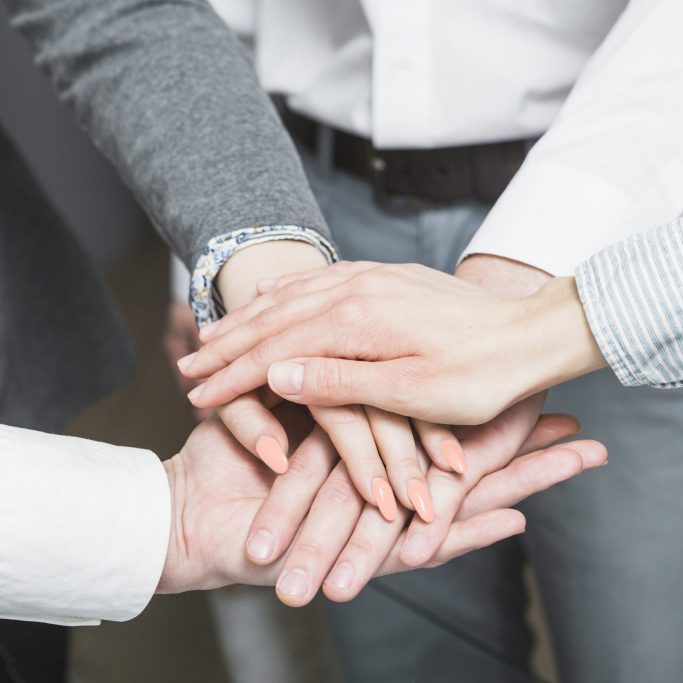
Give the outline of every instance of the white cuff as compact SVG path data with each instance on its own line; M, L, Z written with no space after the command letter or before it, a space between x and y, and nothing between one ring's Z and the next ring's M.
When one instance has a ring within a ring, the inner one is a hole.
M157 456L148 451L0 426L0 617L66 625L95 624L101 619L123 621L137 616L148 603L158 584L167 553L171 514L170 495L165 471Z
M633 199L602 179L569 166L528 159L491 211L461 256L460 261L475 253L491 254L526 263L556 276L571 276L577 265L593 254L639 229L634 223Z

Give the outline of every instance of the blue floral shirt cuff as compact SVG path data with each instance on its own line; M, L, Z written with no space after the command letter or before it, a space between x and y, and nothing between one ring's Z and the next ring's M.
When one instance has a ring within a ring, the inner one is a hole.
M317 231L306 227L289 225L271 225L235 231L218 236L209 241L198 260L191 277L190 294L190 303L199 327L222 317L226 312L222 299L215 285L215 280L220 270L230 257L245 247L260 243L276 240L294 240L304 242L316 247L322 252L329 264L339 260L336 248L332 243Z

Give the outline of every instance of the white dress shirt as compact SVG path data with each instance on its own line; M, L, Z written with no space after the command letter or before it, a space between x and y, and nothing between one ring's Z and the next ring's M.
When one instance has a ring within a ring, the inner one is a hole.
M683 208L683 58L679 34L683 19L682 0L387 0L210 0L217 12L236 30L253 38L256 70L266 90L287 94L292 108L335 127L369 137L380 148L437 147L543 136L464 253L494 253L529 263L556 275L569 275L582 260L611 243L677 217Z
M165 472L160 460L151 452L4 426L0 426L0 618L37 621L65 625L93 625L102 619L120 621L132 618L141 612L152 597L160 578L167 552L171 510L169 489Z

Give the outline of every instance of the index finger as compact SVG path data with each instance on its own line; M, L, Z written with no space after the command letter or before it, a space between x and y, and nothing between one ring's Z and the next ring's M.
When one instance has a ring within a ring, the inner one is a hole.
M194 407L214 407L232 401L237 397L254 389L268 384L268 372L271 365L277 361L300 357L302 349L310 356L345 357L349 351L343 337L338 332L338 323L332 310L318 317L307 321L261 342L248 352L213 374L203 383L187 395Z

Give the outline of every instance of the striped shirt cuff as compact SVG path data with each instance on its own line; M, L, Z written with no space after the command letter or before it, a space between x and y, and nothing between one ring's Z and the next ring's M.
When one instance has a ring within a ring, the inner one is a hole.
M339 260L336 248L332 243L317 231L306 227L289 225L270 225L234 231L211 239L203 251L192 273L190 287L190 303L197 322L200 327L222 317L226 312L222 299L215 285L215 280L220 270L230 257L245 247L274 240L292 240L304 242L316 247L322 252L329 265Z
M683 219L648 232L636 235L609 247L580 264L575 273L578 291L593 334L605 358L624 386L648 385L657 388L683 387Z

